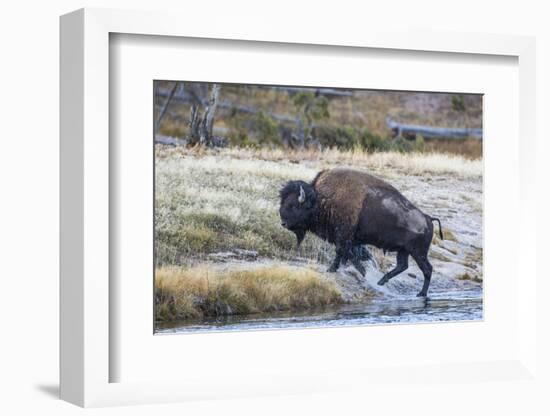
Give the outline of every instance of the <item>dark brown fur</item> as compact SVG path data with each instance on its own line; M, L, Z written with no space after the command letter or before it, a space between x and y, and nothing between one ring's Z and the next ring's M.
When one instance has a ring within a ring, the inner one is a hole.
M397 266L380 280L381 285L407 268L409 254L413 257L423 272L425 280L420 296L425 296L430 282L432 267L427 258L433 232L432 220L438 220L423 213L390 184L368 173L347 169L334 169L320 172L310 184L302 181L290 181L281 191L281 202L280 213L283 225L297 235L299 245L307 230L336 245L336 256L329 270L336 271L342 261L351 260L355 267L364 275L365 270L356 254L357 248L365 244L370 244L388 251L397 251Z
M325 220L333 227L338 226L341 238L345 240L353 240L354 236L365 201L369 189L374 187L390 189L396 191L394 187L378 178L367 173L349 169L341 168L321 171L311 183L317 195L317 201L320 207L320 211L326 216Z

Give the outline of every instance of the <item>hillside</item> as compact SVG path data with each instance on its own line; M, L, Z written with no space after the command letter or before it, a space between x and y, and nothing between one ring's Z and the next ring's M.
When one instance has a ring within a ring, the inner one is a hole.
M371 150L410 150L459 154L472 159L480 158L482 153L482 141L474 139L442 139L407 141L396 141L386 123L387 116L402 123L441 127L482 128L482 95L364 90L342 90L330 89L326 94L318 89L222 84L214 124L214 133L227 138L232 146L260 146L279 147L287 145L286 135L301 129L312 136L312 142L321 147L337 147L347 149L359 147ZM188 83L182 82L160 124L158 134L180 138L187 137L192 103L207 102L210 85L205 83ZM160 81L155 84L155 107L157 115L174 85L172 81Z

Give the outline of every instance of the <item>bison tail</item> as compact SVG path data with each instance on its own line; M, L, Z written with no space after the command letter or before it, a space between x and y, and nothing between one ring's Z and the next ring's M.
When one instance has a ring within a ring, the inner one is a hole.
M442 240L444 239L442 231L441 223L439 219L434 217L430 217L431 221L437 221L439 225L439 231L440 239Z

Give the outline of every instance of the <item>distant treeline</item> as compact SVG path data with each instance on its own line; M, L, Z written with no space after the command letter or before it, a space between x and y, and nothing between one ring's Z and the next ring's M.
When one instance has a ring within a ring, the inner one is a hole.
M179 143L261 147L318 148L335 147L343 149L361 148L370 151L432 151L462 154L471 158L480 158L482 150L482 141L470 138L447 140L425 138L420 134L397 135L387 123L389 118L408 124L427 125L429 131L441 126L475 132L481 131L482 104L480 95L352 90L316 88L281 87L183 82L155 81L155 112L156 134L174 139Z

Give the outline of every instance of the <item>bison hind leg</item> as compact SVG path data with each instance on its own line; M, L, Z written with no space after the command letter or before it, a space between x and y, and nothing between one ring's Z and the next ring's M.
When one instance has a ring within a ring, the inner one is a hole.
M404 250L399 250L397 254L397 263L394 269L385 274L379 281L377 285L383 285L389 281L392 278L406 270L408 267L408 261L409 253Z
M417 295L419 297L427 297L428 289L430 285L431 277L433 268L426 255L421 255L417 256L413 255L414 260L415 260L422 272L424 276L424 281L423 286L421 290Z

